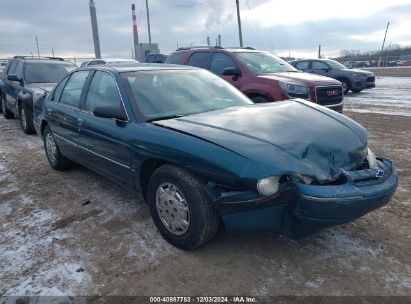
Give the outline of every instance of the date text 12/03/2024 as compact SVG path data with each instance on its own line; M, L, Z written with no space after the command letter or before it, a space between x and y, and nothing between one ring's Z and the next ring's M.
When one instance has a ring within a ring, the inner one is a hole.
M258 302L255 297L241 296L234 296L230 297L220 296L216 297L210 296L205 296L189 297L185 296L177 297L179 296L166 297L150 297L150 303L256 303Z

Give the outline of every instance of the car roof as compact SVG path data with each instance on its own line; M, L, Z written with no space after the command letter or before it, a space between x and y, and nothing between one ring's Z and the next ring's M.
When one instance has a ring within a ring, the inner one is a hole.
M98 70L115 71L121 73L125 72L142 71L168 70L202 70L196 67L180 65L172 64L167 64L145 63L141 63L129 64L123 63L125 64L114 64L100 65L83 67L78 70Z
M236 52L240 52L259 53L263 53L266 51L256 50L248 47L244 48L238 47L234 47L232 48L228 47L222 48L224 47L188 47L186 48L181 48L177 49L174 53L185 52L199 52L197 51L203 52L207 52L224 51L233 53Z
M36 62L49 63L51 62L56 63L60 63L64 64L65 63L73 64L72 62L64 60L63 58L57 57L41 57L25 56L21 56L17 55L10 59L11 60L15 60L20 61L18 60L25 61Z

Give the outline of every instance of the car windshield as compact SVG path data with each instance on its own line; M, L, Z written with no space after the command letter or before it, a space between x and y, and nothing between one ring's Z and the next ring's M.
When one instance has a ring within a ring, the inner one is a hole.
M154 120L159 120L174 117L183 116L205 112L232 107L252 104L252 102L240 92L221 78L205 70L156 70L154 71L141 71L122 73L123 76L129 84L136 100L138 108L147 121Z
M235 55L250 72L258 74L262 74L284 72L297 72L297 70L289 64L283 60L271 54L259 52L236 52Z
M60 81L65 75L76 68L73 64L51 63L27 63L25 67L25 80L30 83L56 83Z
M332 60L326 60L326 63L330 66L331 66L332 69L340 70L341 69L347 69L347 67L340 63L336 61Z

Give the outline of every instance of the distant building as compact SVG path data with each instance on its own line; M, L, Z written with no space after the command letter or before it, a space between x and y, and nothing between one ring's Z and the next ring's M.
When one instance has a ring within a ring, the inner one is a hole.
M146 56L150 53L160 53L160 49L159 48L158 43L151 43L151 49L149 43L139 43L138 45L138 49L136 53L136 59L140 62L145 62L145 60Z

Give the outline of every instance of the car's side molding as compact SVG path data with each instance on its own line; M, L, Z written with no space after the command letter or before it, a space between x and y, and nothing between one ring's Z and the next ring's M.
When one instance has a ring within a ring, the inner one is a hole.
M79 148L92 154L107 160L125 168L131 170L131 167L109 158L84 147L72 141L54 133L52 134L60 139L65 141L70 144L78 147Z

